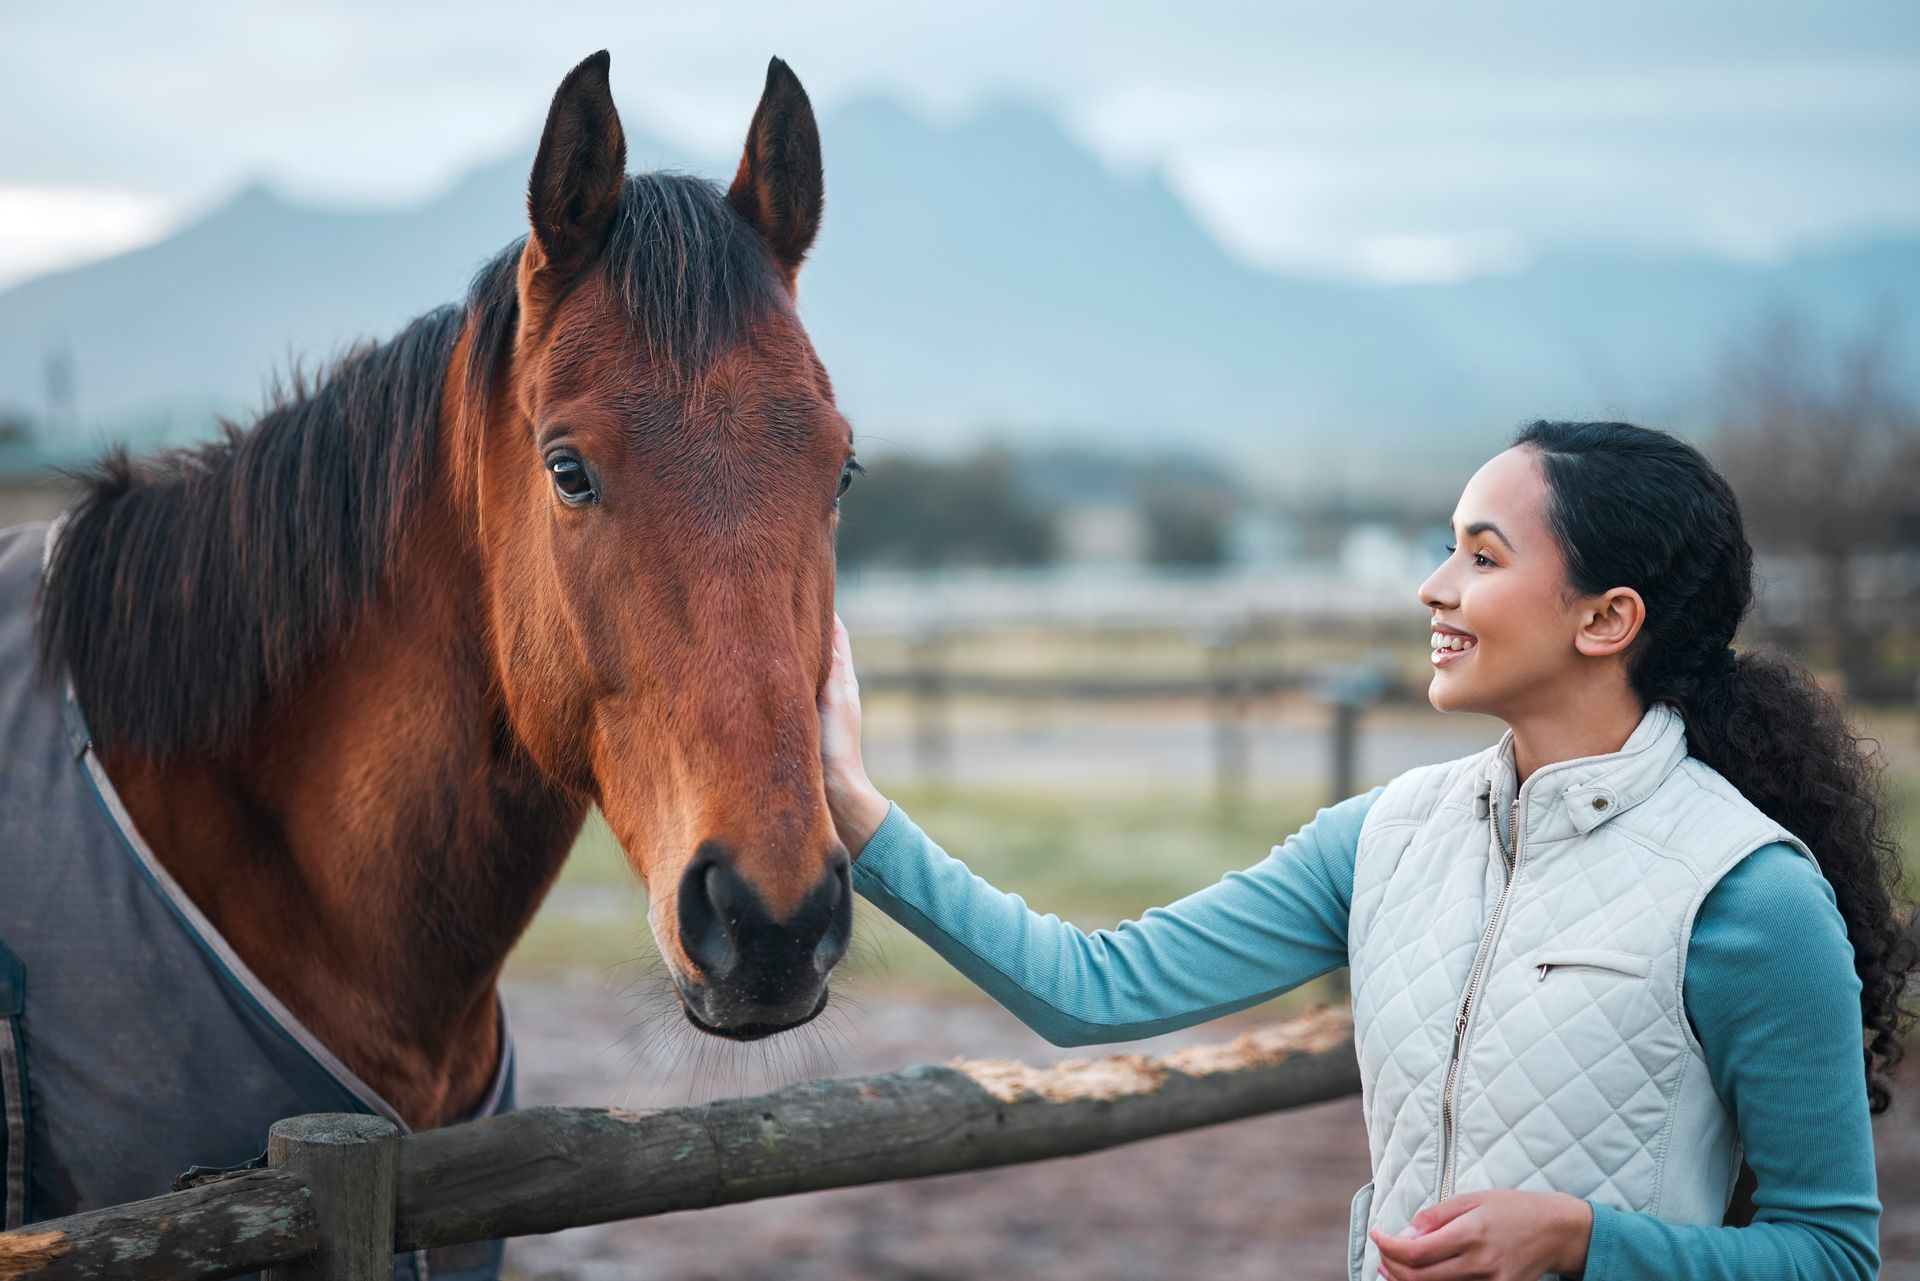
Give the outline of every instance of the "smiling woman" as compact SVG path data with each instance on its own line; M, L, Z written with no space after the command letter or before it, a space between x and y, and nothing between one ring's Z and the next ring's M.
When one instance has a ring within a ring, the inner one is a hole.
M1751 598L1751 557L1732 492L1697 450L1665 434L1618 423L1534 424L1472 477L1454 512L1455 547L1418 593L1430 616L1435 707L1497 715L1510 726L1499 745L1473 757L1419 769L1324 811L1255 866L1117 928L1087 934L994 889L947 855L868 782L860 757L858 691L843 630L822 705L827 792L861 892L1049 1039L1074 1045L1150 1036L1253 1005L1349 964L1374 1179L1353 1197L1349 1277L1583 1278L1869 1278L1878 1272L1878 1203L1869 1116L1890 1103L1886 1080L1912 1013L1902 992L1917 960L1893 910L1898 873L1874 759L1853 736L1837 703L1787 659L1728 650Z

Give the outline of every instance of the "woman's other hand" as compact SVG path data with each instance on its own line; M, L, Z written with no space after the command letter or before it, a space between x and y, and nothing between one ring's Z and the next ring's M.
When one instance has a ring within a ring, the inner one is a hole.
M1369 1231L1384 1260L1380 1275L1398 1281L1534 1281L1546 1272L1578 1276L1585 1268L1592 1221L1592 1206L1582 1199L1559 1193L1489 1190L1458 1195L1420 1211L1402 1235L1390 1236L1376 1228Z
M854 670L847 631L836 614L834 624L832 668L818 700L825 795L839 837L851 856L856 859L889 811L889 802L875 789L866 774L861 755L861 711L857 678Z

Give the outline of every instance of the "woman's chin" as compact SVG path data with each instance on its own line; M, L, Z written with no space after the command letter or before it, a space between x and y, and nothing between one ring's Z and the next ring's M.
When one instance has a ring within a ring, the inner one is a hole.
M1430 681L1428 693L1429 702L1438 711L1445 713L1474 711L1471 695L1457 674L1443 669L1434 672Z

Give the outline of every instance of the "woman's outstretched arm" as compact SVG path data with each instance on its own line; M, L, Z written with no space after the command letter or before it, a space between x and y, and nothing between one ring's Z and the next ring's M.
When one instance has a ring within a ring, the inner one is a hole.
M1031 911L1019 896L999 891L948 855L870 785L860 759L858 694L844 629L836 628L835 667L820 701L828 798L843 840L855 856L853 886L1030 1026L1058 1045L1081 1045L1140 1038L1184 1027L1259 1003L1347 962L1346 938L1355 853L1361 824L1379 790L1331 806L1256 865L1165 907L1157 907L1113 929L1085 932L1067 922Z
M1251 869L1231 872L1206 889L1112 928L1090 932L1028 908L1020 896L999 891L939 848L897 806L892 808L854 865L854 887L1054 1045L1084 1045L1141 1038L1185 1027L1259 1003L1347 962L1346 937L1355 843L1376 790L1327 809Z

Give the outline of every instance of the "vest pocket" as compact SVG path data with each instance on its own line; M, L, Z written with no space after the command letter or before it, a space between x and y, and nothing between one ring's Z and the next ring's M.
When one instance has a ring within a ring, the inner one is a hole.
M1537 980L1544 981L1554 968L1577 968L1601 970L1643 979L1650 974L1651 962L1648 956L1607 948L1542 948L1535 953L1532 962Z
M29 1157L30 1129L24 1042L20 1024L24 1009L24 966L4 944L0 944L0 1230L14 1230L25 1225L31 1172Z
M1349 1235L1349 1281L1367 1281L1363 1274L1368 1238L1367 1234L1374 1191L1374 1182L1370 1181L1357 1191L1351 1201Z

